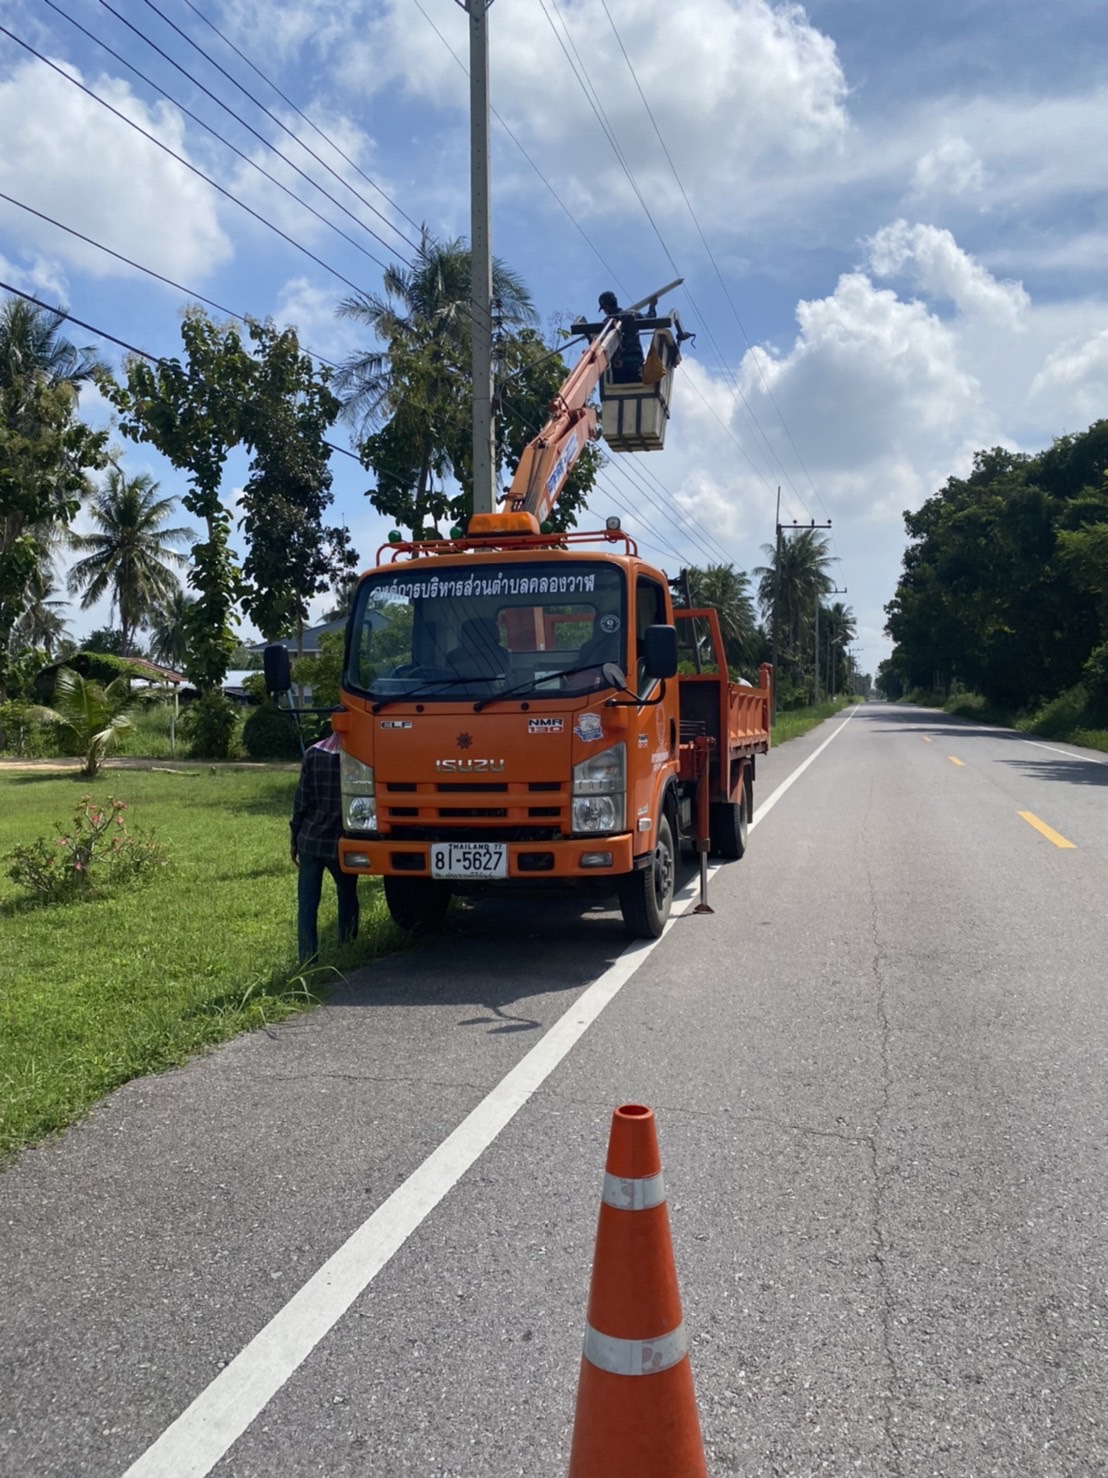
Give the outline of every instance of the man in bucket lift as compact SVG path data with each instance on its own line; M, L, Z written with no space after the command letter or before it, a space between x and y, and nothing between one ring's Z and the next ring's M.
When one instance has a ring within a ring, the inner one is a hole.
M644 357L635 320L638 315L632 313L622 314L615 294L609 290L599 295L599 308L605 318L621 317L621 348L611 364L611 381L617 384L629 384L643 382Z

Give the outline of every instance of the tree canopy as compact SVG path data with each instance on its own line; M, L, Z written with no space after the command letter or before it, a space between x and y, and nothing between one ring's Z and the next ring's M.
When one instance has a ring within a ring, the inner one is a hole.
M1037 457L998 448L977 452L968 478L952 478L916 512L904 514L909 541L895 595L886 608L888 633L896 646L882 673L882 687L945 689L956 682L1009 710L1026 710L1080 683L1108 639L1108 421L1103 419L1083 433L1062 437Z

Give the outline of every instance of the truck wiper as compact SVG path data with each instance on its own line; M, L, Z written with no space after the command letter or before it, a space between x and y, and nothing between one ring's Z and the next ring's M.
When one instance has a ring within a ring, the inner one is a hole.
M384 696L372 703L370 710L374 715L390 704L405 701L435 692L441 688L459 685L468 685L488 679L469 677L455 677L428 681L406 692Z
M534 691L541 684L596 669L600 664L594 662L544 674L541 678L535 677L515 686L477 701L474 705L474 711L479 712L490 703Z

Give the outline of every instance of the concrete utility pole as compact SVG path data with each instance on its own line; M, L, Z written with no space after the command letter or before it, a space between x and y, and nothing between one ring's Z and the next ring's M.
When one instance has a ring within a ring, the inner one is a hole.
M470 17L471 197L471 303L473 466L472 512L489 513L496 511L496 462L492 408L493 398L492 342L492 276L489 129L490 110L488 78L489 60L487 15L492 0L456 0Z
M834 671L832 650L835 638L829 636L828 665L828 697L834 698ZM847 588L833 588L827 592L828 596L848 593ZM817 643L817 675L818 673L818 598L817 601L817 629L816 633Z

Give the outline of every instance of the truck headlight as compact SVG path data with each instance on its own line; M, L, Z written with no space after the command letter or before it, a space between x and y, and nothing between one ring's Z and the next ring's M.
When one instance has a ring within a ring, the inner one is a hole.
M622 830L624 823L626 787L626 745L621 743L590 757L574 767L573 776L572 828L574 832L612 832Z
M340 777L343 818L343 829L348 832L375 831L377 827L377 815L374 772L372 768L342 749L340 753Z

